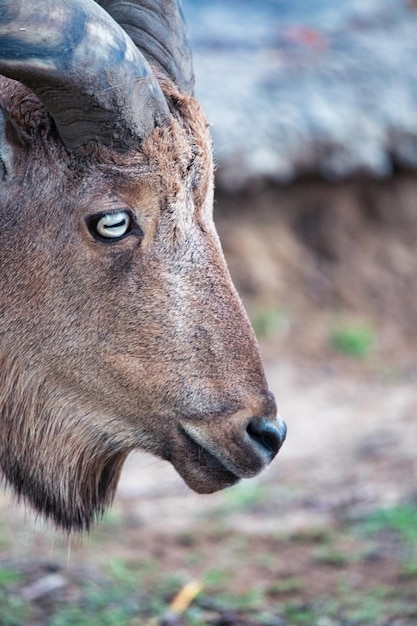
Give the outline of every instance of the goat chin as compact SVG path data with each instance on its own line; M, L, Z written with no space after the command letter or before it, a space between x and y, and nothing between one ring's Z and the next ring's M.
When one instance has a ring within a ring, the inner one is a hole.
M80 403L74 398L63 399L55 390L51 392L46 381L41 381L39 376L27 375L27 368L3 358L0 362L0 421L0 467L6 482L18 497L28 503L43 516L65 531L88 530L93 522L101 516L106 508L113 500L123 463L130 451L126 441L121 442L103 434L100 417L91 415L87 412L77 415L75 407Z

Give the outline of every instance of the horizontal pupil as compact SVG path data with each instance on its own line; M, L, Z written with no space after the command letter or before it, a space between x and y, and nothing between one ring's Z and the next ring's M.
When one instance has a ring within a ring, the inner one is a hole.
M105 229L106 228L109 229L118 227L124 225L126 222L126 220L124 220L110 225L108 224L103 225Z

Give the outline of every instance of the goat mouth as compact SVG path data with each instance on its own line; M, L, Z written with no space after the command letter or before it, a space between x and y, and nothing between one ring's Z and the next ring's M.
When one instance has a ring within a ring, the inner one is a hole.
M180 426L181 444L178 453L173 454L170 460L176 470L191 489L198 493L205 494L212 493L234 485L240 480L240 477L223 464L221 460L206 448L197 442Z

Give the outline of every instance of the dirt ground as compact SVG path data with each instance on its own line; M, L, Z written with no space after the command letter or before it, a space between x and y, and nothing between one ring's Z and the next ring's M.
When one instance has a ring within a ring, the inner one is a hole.
M240 198L219 197L215 216L232 273L258 331L268 377L288 427L288 439L272 466L260 477L210 497L191 494L170 466L140 453L127 459L114 506L103 524L82 541L59 536L11 501L10 493L0 493L0 626L187 625L354 626L411 626L417 624L417 419L417 303L416 299L417 183L405 173L389 184L358 181L341 186L307 181L295 188L250 192ZM201 583L202 592L194 600L183 588L190 581ZM173 611L171 601L182 588L182 608ZM336 336L352 340L336 342Z

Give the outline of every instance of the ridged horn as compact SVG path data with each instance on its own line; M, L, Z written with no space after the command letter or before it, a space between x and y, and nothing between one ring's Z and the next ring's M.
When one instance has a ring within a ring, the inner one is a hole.
M187 28L183 14L181 0L96 0L122 27L149 61L157 64L175 83L182 92L192 93L194 88L194 77L191 48Z
M144 56L124 31L105 10L92 0L0 0L0 74L19 81L31 89L42 101L55 123L62 140L69 149L76 150L92 139L123 153L135 146L157 126L165 124L169 116L169 109L158 82Z

